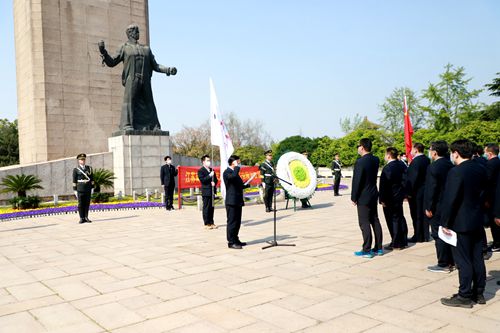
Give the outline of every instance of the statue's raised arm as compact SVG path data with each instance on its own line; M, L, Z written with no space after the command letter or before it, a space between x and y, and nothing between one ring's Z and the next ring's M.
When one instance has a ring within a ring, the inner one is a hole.
M104 64L112 68L121 62L125 63L122 74L122 83L125 88L121 114L120 131L126 131L137 130L142 131L159 130L161 129L153 99L151 84L151 77L153 71L164 73L168 76L172 75L176 75L177 71L176 67L167 67L157 63L149 47L138 43L139 37L139 27L134 24L128 27L126 31L128 41L121 45L120 49L115 56L110 56L106 50L104 41L97 42Z

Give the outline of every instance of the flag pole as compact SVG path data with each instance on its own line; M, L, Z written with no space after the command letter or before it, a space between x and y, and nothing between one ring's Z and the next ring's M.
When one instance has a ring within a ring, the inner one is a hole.
M213 143L211 146L211 160L213 164L212 165L212 171L214 172L212 176L212 184L214 183L214 179L215 173L214 168L213 151ZM211 186L212 190L211 192L212 200L212 207L215 207L215 195L214 191L215 191L214 185Z

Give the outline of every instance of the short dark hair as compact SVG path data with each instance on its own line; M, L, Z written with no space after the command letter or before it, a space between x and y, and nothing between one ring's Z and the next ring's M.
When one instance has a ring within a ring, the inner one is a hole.
M235 161L240 160L240 157L236 155L231 155L228 160L228 164L230 165Z
M370 152L371 152L372 147L372 143L370 139L368 138L364 138L360 139L358 147L361 146L363 147L365 151Z
M335 151L334 156L339 156L340 155L337 151L336 153Z
M393 147L389 147L386 149L386 153L389 154L392 159L397 159L398 155L398 152L397 148Z
M423 153L424 151L424 145L421 143L415 143L414 145L413 143L413 148L418 149L416 150L420 153Z
M460 139L462 140L457 140L451 143L450 148L451 152L458 152L458 153L462 158L467 159L471 159L474 153L475 148L475 144L469 140L465 139Z
M203 162L208 158L210 158L210 156L206 154L201 157L201 162Z
M485 149L489 152L493 153L495 155L499 155L499 148L498 144L493 143L489 143L485 145Z
M441 157L445 156L448 152L449 148L447 142L443 140L439 140L437 141L431 142L430 149L431 150L435 151L439 157Z
M164 161L166 161L168 159L172 159L170 155L169 157L168 155L164 157Z
M475 148L475 149L474 153L478 155L479 156L483 155L484 151L484 147L478 144L474 144Z

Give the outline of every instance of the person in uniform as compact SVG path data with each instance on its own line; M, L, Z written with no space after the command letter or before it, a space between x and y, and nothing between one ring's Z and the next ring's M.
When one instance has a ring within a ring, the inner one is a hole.
M88 218L89 209L94 187L93 172L92 168L86 164L86 154L82 153L77 155L78 166L74 168L72 176L73 180L73 189L74 193L78 200L78 210L80 219L79 223L89 223L93 222Z
M172 160L170 156L166 156L164 159L165 163L161 168L160 176L161 180L161 184L164 188L165 194L165 206L168 211L174 210L173 203L173 197L175 186L175 178L178 174L178 169L172 165Z
M265 153L265 161L261 164L259 168L260 170L261 176L263 180L262 184L264 189L264 200L266 212L271 212L273 208L272 204L273 202L273 197L275 189L275 179L274 175L275 173L274 166L272 160L273 156L272 154L272 150L267 150Z
M340 161L339 153L335 153L334 159L332 163L332 170L334 178L334 182L333 186L334 192L334 196L340 196L339 192L340 182L342 175L341 173L342 165Z
M303 198L305 199L300 199L302 206L303 210L304 209L312 208L312 206L311 206L308 198ZM308 158L309 154L307 150L305 150L300 153L307 158Z
M403 211L403 203L405 196L405 187L406 167L402 161L398 160L398 150L393 147L388 147L386 151L385 159L387 163L382 170L380 178L379 190L379 201L382 206L387 225L392 239L390 244L384 248L387 250L403 249L407 247L407 238L408 230Z
M483 201L487 181L486 169L478 163L471 161L474 150L474 144L468 140L456 140L450 145L451 159L456 166L449 171L445 187L440 224L444 234L451 235L450 229L457 234L457 245L452 248L453 257L459 270L459 292L448 298L442 298L441 303L447 306L473 308L473 302L480 304L485 304L484 292L486 283L486 270L482 251L484 234Z
M444 189L449 171L453 168L453 165L448 157L448 145L446 141L436 141L431 143L429 150L429 155L433 162L428 167L425 181L424 202L424 206L426 218L430 219L431 231L431 235L435 242L436 253L437 257L437 265L427 267L430 272L449 273L453 270L454 262L452 252L451 245L443 241L438 235L439 227L442 211L441 207L444 195Z
M426 242L430 240L429 222L425 217L424 207L423 207L425 180L427 171L430 161L428 157L424 155L424 146L420 143L414 143L412 151L413 159L408 167L407 174L406 191L414 230L414 234L408 241L412 243L419 242Z
M245 184L239 174L241 166L240 165L240 158L232 154L228 160L228 168L223 173L223 178L226 189L225 203L227 216L227 227L226 231L227 237L228 247L234 249L240 249L247 244L239 239L239 232L241 224L242 212L242 208L244 205L244 201L243 192L244 188L250 187L249 183L256 176L255 172Z
M202 166L198 171L198 177L202 185L201 188L202 192L203 208L203 213L202 213L204 224L206 229L218 229L214 222L214 198L217 190L216 188L218 181L215 171L211 167L211 161L209 155L205 155L201 158Z

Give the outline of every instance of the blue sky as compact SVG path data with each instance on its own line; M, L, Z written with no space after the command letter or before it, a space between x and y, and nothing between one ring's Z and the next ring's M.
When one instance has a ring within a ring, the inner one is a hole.
M173 1L149 0L151 47L159 63L179 68L178 76L169 78L158 74L153 77L154 96L162 128L173 133L185 126L197 126L209 117L209 76L214 79L219 100L224 112L236 112L241 119L256 119L265 122L265 128L276 141L295 134L313 137L326 135L342 136L338 119L358 113L374 121L381 118L378 107L395 87L407 86L420 92L431 82L436 82L446 63L465 67L471 80L471 88L480 88L491 81L500 70L500 44L497 39L500 28L500 1L477 0L473 1L447 0L434 1L380 0L353 1L315 0L263 0L245 1L223 0ZM16 119L15 58L12 13L12 1L0 1L0 26L6 38L0 52L3 78L0 82L1 118ZM480 100L487 102L494 100L483 93Z

